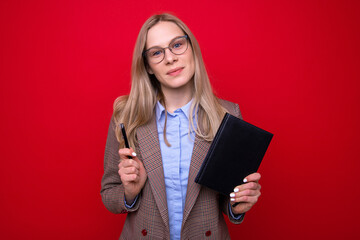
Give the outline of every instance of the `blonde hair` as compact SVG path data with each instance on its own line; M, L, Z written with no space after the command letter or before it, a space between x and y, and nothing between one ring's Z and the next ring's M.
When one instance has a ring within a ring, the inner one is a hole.
M212 89L202 57L201 51L198 43L191 31L180 19L168 13L165 13L151 16L143 25L137 38L133 54L131 74L132 81L130 94L125 96L121 96L116 99L114 103L113 117L115 122L116 128L115 130L117 139L120 143L120 147L124 147L122 136L119 124L124 123L131 148L136 146L136 128L145 124L153 118L156 103L159 99L163 104L164 98L162 93L160 84L154 75L150 75L147 71L147 63L143 56L143 52L145 48L148 30L161 21L167 21L175 23L188 37L193 51L195 66L195 72L193 78L194 89L193 94L193 100L190 109L190 113L194 113L194 108L199 110L195 112L196 124L196 128L192 117L190 117L190 127L195 130L197 136L207 141L212 141L226 111L220 104ZM164 131L165 142L169 145L166 139L166 132Z

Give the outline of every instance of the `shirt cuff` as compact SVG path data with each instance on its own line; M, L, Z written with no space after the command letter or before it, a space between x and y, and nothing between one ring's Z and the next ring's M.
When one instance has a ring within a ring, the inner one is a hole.
M229 211L232 218L236 220L238 220L243 216L243 212L242 214L234 214L232 211L231 205L229 201L229 205L228 208L229 206Z
M124 203L126 207L126 208L130 209L133 208L138 198L138 194L131 205L128 205L126 201L125 196L124 197Z

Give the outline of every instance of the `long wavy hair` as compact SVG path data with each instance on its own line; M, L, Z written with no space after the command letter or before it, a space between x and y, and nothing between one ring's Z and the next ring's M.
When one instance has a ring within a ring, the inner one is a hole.
M189 110L192 114L196 108L195 115L196 123L194 123L193 118L190 117L190 128L194 129L197 136L207 141L212 141L226 111L220 104L217 97L214 95L204 63L199 45L196 39L190 30L180 19L173 15L168 13L164 13L151 16L143 25L137 38L133 54L131 74L131 81L132 79L130 94L118 97L115 101L113 107L113 116L116 128L115 129L117 139L120 143L120 147L124 147L121 131L119 124L124 122L130 146L134 148L137 142L136 135L136 128L147 123L153 118L155 106L158 100L164 103L164 96L161 90L161 85L154 75L150 75L147 71L147 61L143 56L143 52L145 48L148 30L161 21L167 21L175 23L188 37L192 48L195 65L195 72L193 78L193 100ZM166 143L169 144L166 138L166 131L164 131L164 138ZM167 105L163 104L165 109Z

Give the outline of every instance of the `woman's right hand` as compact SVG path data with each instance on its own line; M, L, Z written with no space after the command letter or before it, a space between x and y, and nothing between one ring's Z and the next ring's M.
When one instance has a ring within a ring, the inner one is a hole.
M120 163L118 165L119 170L118 172L120 176L125 192L125 197L127 204L131 204L139 193L145 184L147 178L147 174L144 167L142 162L136 157L132 148L128 149L129 148L123 148L119 150L120 159ZM132 155L132 159L128 158Z

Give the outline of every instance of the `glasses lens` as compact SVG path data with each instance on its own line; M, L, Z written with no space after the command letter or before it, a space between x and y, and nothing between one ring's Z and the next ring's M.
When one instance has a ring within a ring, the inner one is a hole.
M161 61L164 55L163 49L159 48L153 48L149 49L146 53L146 56L149 61L152 62L157 62Z
M169 48L172 53L178 55L182 54L187 50L188 46L188 42L186 36L182 36L184 37L179 37L175 39L170 43L168 48ZM145 52L145 55L148 61L152 63L157 63L161 62L164 58L165 54L165 49L167 48L154 47L149 49Z
M185 37L182 37L174 39L172 43L171 43L169 47L170 47L171 51L175 54L183 54L187 49L187 39Z

